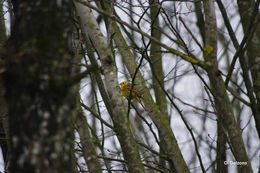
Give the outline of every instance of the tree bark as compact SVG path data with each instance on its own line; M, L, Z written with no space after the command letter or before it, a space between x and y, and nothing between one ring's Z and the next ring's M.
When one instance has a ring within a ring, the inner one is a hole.
M7 143L8 135L8 130L7 111L7 105L5 97L4 99L5 91L2 76L0 76L0 142L2 153L5 165L5 167L7 167L8 157L8 141ZM6 38L6 34L4 14L3 4L1 4L0 9L0 16L1 14L0 21L0 51L2 54ZM0 57L0 75L3 73L4 69L4 63L2 57Z
M112 107L112 114L110 115L113 121L115 129L117 136L122 148L123 155L126 161L127 161L128 171L134 173L143 173L144 169L138 150L137 146L130 129L129 123L126 118L127 116L127 112L124 106L123 99L119 91L117 77L116 68L112 52L111 51L103 36L98 27L98 25L91 11L88 7L83 5L78 2L75 2L77 13L80 18L81 27L84 33L86 38L89 37L93 44L99 55L104 73L105 83L107 88L107 92L110 100L110 105L106 105ZM87 4L89 2L84 2Z
M71 67L72 58L68 53L68 36L71 29L70 14L72 5L70 1L52 1L38 0L36 1L13 1L14 19L11 31L11 36L7 44L5 55L6 71L4 75L5 84L8 107L10 134L10 166L8 172L13 173L21 172L66 173L74 172L74 168L72 163L73 157L72 152L73 150L74 132L72 124L72 118L75 107L70 85Z
M228 96L226 92L226 88L218 67L217 56L217 29L214 2L209 0L204 0L203 3L205 14L205 38L204 53L204 57L206 61L210 61L213 66L207 69L208 76L211 84L212 92L214 98L214 102L219 123L218 127L223 126L224 130L225 131L219 130L219 132L224 132L228 135L231 145L235 159L242 162L247 162L247 165L243 166L239 166L239 169L245 172L251 173L252 171L251 165L247 155L245 147L240 130L240 129L235 120L231 105ZM217 154L223 154L222 153Z
M238 0L238 5L243 29L245 34L246 34L247 30L252 27L255 27L255 30L252 36L251 40L248 41L247 49L248 60L245 60L247 67L251 72L252 78L253 88L255 95L256 100L255 101L257 105L257 110L253 112L259 138L260 136L260 48L259 50L260 44L260 27L259 23L260 17L259 12L259 1L252 3L254 1L244 1ZM255 22L250 23L253 17ZM246 38L249 35L245 35ZM254 8L254 7L258 7L258 8ZM256 12L253 11L256 10ZM249 25L254 25L252 26Z

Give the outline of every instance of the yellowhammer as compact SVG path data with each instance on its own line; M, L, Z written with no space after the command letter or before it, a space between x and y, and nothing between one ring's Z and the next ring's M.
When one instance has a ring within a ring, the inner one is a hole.
M124 81L120 83L120 85L121 95L127 98L129 98L130 97L130 93L131 91L131 98L134 99L140 99L142 96L141 92L137 90L135 86L132 87L132 83L128 81Z

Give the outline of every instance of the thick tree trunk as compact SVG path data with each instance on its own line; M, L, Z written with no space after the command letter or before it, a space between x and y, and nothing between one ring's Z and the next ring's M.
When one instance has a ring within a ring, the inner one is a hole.
M7 164L8 146L7 140L8 136L7 113L7 106L5 98L4 99L5 89L3 83L2 77L0 76L0 144L4 161L5 165ZM6 36L5 21L3 17L0 17L0 52L2 52L4 47L4 44L6 40ZM0 57L0 74L4 71L4 65L2 57ZM1 4L0 9L0 15L3 16L4 14L3 8L3 4Z
M10 134L10 166L8 172L13 173L21 172L68 173L73 172L72 156L73 144L73 128L71 123L71 119L74 111L74 105L70 88L69 79L71 72L71 63L72 59L68 54L67 39L70 29L70 25L69 18L71 5L70 1L50 1L39 0L35 1L13 1L14 17L14 22L12 26L11 36L7 44L6 53L4 57L6 61L6 71L4 75L8 107Z

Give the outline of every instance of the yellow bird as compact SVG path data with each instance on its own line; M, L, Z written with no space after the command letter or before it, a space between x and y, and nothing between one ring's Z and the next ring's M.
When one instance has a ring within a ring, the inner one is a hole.
M134 85L132 88L132 83L128 81L125 81L121 82L119 86L120 86L121 94L123 96L127 98L128 100L130 96L130 91L131 93L131 99L140 99L142 96L141 92L137 90L137 89Z

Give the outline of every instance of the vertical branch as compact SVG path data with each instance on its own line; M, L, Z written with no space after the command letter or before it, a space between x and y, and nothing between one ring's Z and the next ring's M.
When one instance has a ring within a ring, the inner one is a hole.
M79 134L80 138L80 142L82 146L82 148L83 156L85 160L89 170L89 172L100 173L102 172L101 166L97 157L96 148L94 144L95 142L89 131L88 127L88 123L84 116L80 103L79 99L78 98L77 115L75 122L76 128Z
M162 64L162 60L161 47L153 41L151 39L150 51L150 55L149 59L151 70L153 71L152 74L153 89L154 89L156 103L158 106L160 111L163 112L163 115L167 115L167 101L164 93L162 89L163 87L164 89L164 77ZM160 11L159 4L154 0L149 0L150 10L151 30L151 36L158 40L161 40L161 33L159 23L159 17ZM161 142L164 140L160 140L160 151L161 155L165 155L165 144ZM165 165L165 161L161 156L160 159L160 165ZM163 136L161 136L160 129L158 129L159 131L159 139L163 138ZM173 166L171 163L169 165Z
M195 7L195 11L197 19L197 25L199 29L201 37L202 37L203 43L205 43L205 22L203 17L202 8L202 1L195 1L194 3Z
M251 57L250 58L243 52L242 51L239 55L239 60L241 68L243 72L244 73L242 73L245 84L247 90L247 94L251 103L250 106L255 119L257 131L258 131L258 136L260 136L260 110L257 105L255 95L254 97L254 90L250 77L249 65L248 61L251 61L255 58ZM237 51L239 51L239 50L242 45L242 42L240 46L231 25L229 21L227 13L221 0L217 0L217 3L221 12L226 27L233 44ZM228 85L229 79L231 78L232 72L234 68L236 60L235 56L232 60L229 71L228 72L227 77L225 83L227 87ZM242 17L242 25L246 34L247 34L249 29L250 31L252 26L248 26L249 20L247 24L243 23L243 18L245 17ZM243 12L248 10L244 9L240 9L246 7L244 6L241 7L241 3L238 3L241 15L243 16L248 15L248 13L244 14ZM253 54L251 53L257 52L258 49L254 49L256 50L248 51L248 55ZM245 34L243 40L249 36ZM257 36L256 38L252 40L258 40ZM252 45L257 45L257 43L256 43ZM252 63L256 65L258 64L256 63ZM244 2L245 4L249 2ZM255 92L257 92L256 88Z
M112 108L112 114L111 116L113 120L115 129L125 158L126 159L129 172L138 173L144 173L144 168L142 164L141 160L136 144L133 137L131 133L129 124L126 118L127 117L127 113L124 106L122 98L119 91L115 64L114 59L112 53L107 44L102 34L99 30L98 25L90 9L82 4L75 2L77 12L80 17L81 26L83 31L85 35L89 36L92 42L100 57L102 65L104 71L105 81Z
M220 126L217 128L221 128L222 125L228 135L234 155L237 161L243 161L248 163L244 166L239 166L239 169L248 172L252 172L251 164L248 158L240 130L235 120L230 102L226 92L226 88L218 68L217 55L217 29L214 2L210 0L203 0L203 4L205 15L205 40L204 53L204 57L206 61L210 61L212 63L212 67L207 69L208 76L210 81L214 98L216 113L218 117L219 124ZM220 134L222 139L225 136ZM218 132L221 133L220 129ZM216 154L222 154L222 150L221 153Z
M260 44L260 26L259 21L260 23L259 6L259 0L254 3L253 1L244 1L238 0L238 4L242 25L245 34L244 37L248 37L251 39L246 43L248 43L246 48L248 57L248 61L241 59L243 60L241 64L242 68L244 67L244 71L248 73L251 72L253 85L250 85L250 88L246 87L248 88L248 92L250 91L249 96L253 114L254 112L254 117L258 134L259 138L260 136L260 81L260 48L259 50ZM251 84L251 81L249 77L245 78L244 78L246 85L247 83ZM250 33L246 32L250 29ZM252 28L256 28L253 31ZM251 34L251 38L249 37Z

